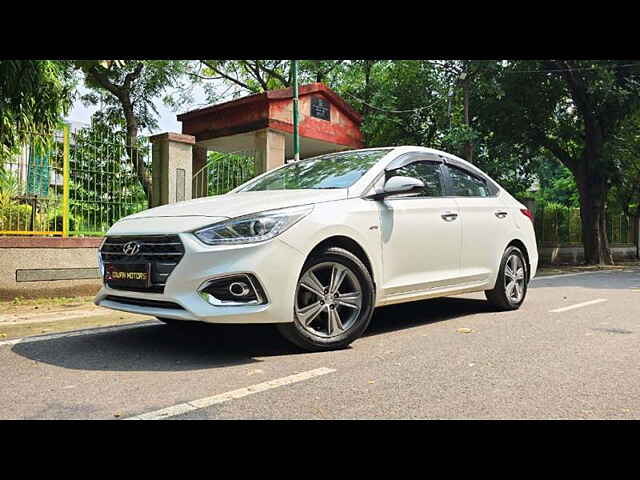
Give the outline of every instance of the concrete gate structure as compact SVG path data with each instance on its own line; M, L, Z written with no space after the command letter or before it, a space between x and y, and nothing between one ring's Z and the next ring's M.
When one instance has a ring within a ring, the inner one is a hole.
M166 133L151 137L154 155L154 206L208 195L202 188L197 188L193 175L202 171L207 162L207 151L230 152L255 151L255 173L259 174L284 164L286 159L293 157L293 92L291 88L263 92L180 114L176 118L182 122L182 134ZM327 153L362 148L361 115L333 91L320 82L299 87L299 113L300 159ZM190 153L191 161L186 160Z

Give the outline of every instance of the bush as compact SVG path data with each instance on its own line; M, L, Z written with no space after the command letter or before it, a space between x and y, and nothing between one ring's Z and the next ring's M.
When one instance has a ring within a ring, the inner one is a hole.
M581 223L579 209L552 202L546 202L538 205L536 213L536 235L539 242L550 243L581 243Z
M5 231L15 231L30 230L31 222L32 206L25 204L20 204L13 202L0 204L0 230Z
M63 214L56 212L55 214L50 216L47 222L47 226L49 231L53 231L62 232L63 230ZM73 216L69 215L69 231L74 232L76 229L77 221Z

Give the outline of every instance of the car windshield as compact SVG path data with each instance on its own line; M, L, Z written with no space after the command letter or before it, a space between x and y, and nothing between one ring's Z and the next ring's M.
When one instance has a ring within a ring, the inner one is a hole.
M364 175L375 163L390 151L389 149L368 150L352 151L326 155L296 162L267 174L238 191L288 190L293 189L333 189L348 188Z

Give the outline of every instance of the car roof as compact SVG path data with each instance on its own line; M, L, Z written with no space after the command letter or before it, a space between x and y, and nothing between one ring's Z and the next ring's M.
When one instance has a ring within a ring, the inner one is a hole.
M399 155L404 153L417 152L427 153L443 157L446 160L453 160L451 164L462 166L485 177L487 177L494 182L497 186L501 188L488 174L473 164L457 156L447 152L431 148L416 146L411 146L406 145L395 147L394 153Z
M380 171L394 159L406 153L420 153L429 154L441 158L450 164L465 168L471 172L475 172L475 174L490 181L498 191L504 190L496 181L478 167L467 161L450 153L435 149L421 146L409 145L400 145L402 146L372 148L353 150L351 151L380 150L384 149L390 151L380 161L379 168L374 169L376 172L366 174L349 189L349 196L357 196L368 190L372 184L372 179L376 178Z

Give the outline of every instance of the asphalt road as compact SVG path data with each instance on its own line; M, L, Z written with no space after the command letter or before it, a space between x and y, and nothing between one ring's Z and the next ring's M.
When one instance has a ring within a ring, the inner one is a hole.
M122 419L134 417L187 419L640 419L640 268L535 279L521 310L503 313L491 312L481 293L433 300L377 309L368 333L345 350L325 353L303 353L283 341L271 326L192 326L176 329L154 321L130 328L117 327L67 336L28 338L16 343L0 342L0 419Z

